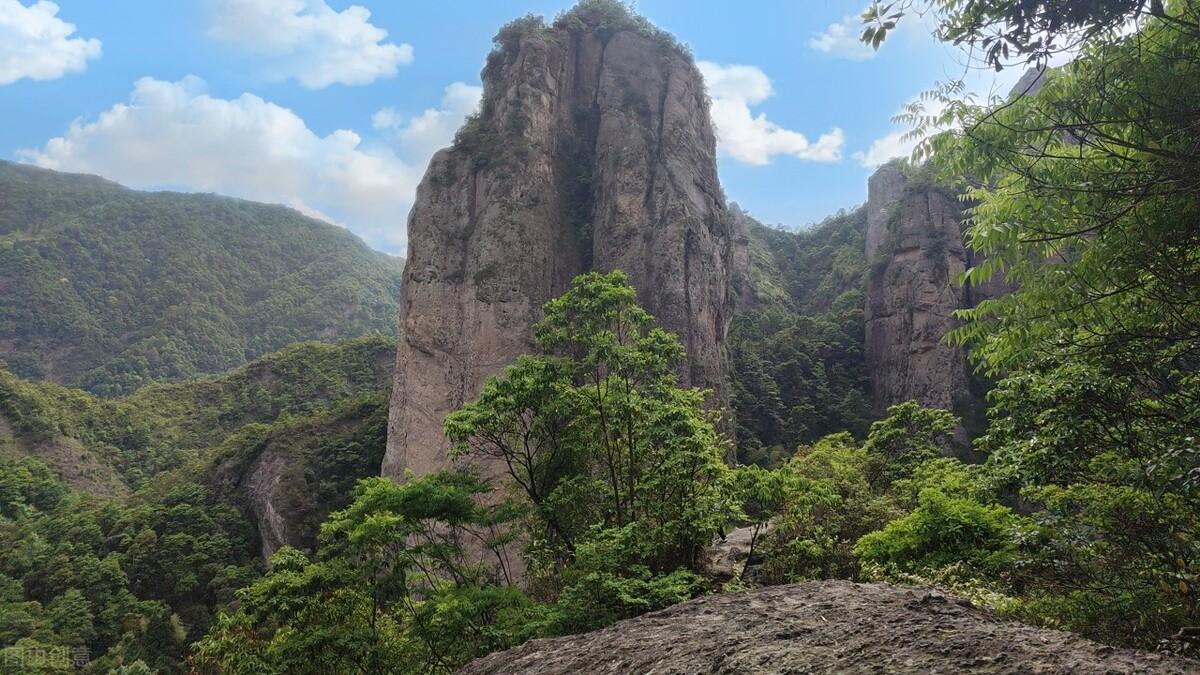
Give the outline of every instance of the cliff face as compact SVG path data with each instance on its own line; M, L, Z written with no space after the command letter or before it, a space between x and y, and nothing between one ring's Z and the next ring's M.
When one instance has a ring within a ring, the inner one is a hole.
M209 484L218 500L238 506L254 524L259 537L261 555L265 561L284 544L308 551L316 550L320 526L332 512L348 505L356 482L375 473L384 453L387 408L385 396L371 396L343 402L310 416L286 418L269 427L246 429L223 444L221 456L206 472Z
M420 186L408 223L409 255L401 296L401 330L383 474L400 477L407 468L419 474L446 467L447 442L440 429L444 416L477 394L484 380L530 349L530 329L545 302L565 291L572 276L590 269L627 271L643 305L682 340L689 356L680 374L684 384L714 388L716 406L728 401L723 343L732 313L732 239L716 173L714 141L702 79L687 54L648 27L588 13L584 4L547 28L526 19L503 29L483 74L485 92L480 114L461 129L454 146L436 153Z
M912 399L926 406L954 410L962 407L961 396L969 390L968 370L961 350L942 342L943 335L954 326L953 312L964 305L964 295L954 279L966 268L967 257L961 239L961 213L955 197L932 188L910 186L899 165L889 163L875 173L868 182L868 227L866 249L869 268L867 301L865 306L866 358L877 409Z
M975 262L973 253L963 245L961 208L955 195L931 183L907 178L898 163L885 165L871 176L868 186L868 224L866 249L869 271L865 311L866 359L877 411L910 399L926 406L952 410L964 420L959 435L962 442L980 423L983 406L981 384L974 379L964 351L941 340L955 324L953 311L1009 291L1002 282L975 288L960 286L956 278Z

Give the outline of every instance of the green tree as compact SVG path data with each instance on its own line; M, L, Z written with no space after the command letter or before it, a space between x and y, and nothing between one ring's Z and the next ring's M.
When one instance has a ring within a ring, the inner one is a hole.
M916 154L930 159L942 179L961 187L969 204L966 240L981 261L964 276L969 285L1002 277L1018 290L960 313L964 322L950 338L969 347L981 368L1000 382L991 397L990 429L979 445L990 454L989 467L1009 490L1020 493L1041 527L1019 579L1028 616L1111 642L1150 646L1199 619L1196 597L1200 555L1200 459L1194 434L1200 419L1200 200L1200 134L1194 122L1200 110L1200 8L1194 0L1036 3L959 1L938 4L939 36L982 48L988 65L1001 68L1016 59L1042 61L1054 50L1081 40L1081 56L1063 67L1042 72L1040 88L1032 85L1003 102L961 101L953 84L934 94L944 111L932 116L915 107L907 116L918 135L948 129L925 138ZM922 3L900 3L867 18L882 28L898 12Z
M93 624L93 613L89 602L79 590L72 588L52 600L46 608L50 623L54 630L66 644L74 646L85 646L91 643L96 636Z
M934 12L937 37L943 41L968 46L978 53L975 58L998 70L1021 61L1044 63L1051 57L1074 49L1096 38L1114 35L1129 22L1148 17L1164 19L1185 29L1195 30L1198 26L1187 2L1165 2L1161 0L1061 0L1054 2L1030 2L1019 0L898 0L887 2L874 0L863 14L864 28L861 40L877 48L906 15Z
M872 458L868 473L871 483L878 485L887 485L899 478L907 477L922 462L950 453L952 434L958 422L954 415L944 410L920 407L914 400L888 407L886 418L872 424L863 450Z
M349 508L332 514L322 529L322 547L315 561L289 546L276 551L266 575L238 593L239 609L218 619L210 633L196 645L191 663L200 670L226 673L447 672L492 650L504 648L530 636L530 602L516 587L489 583L485 567L463 550L473 542L492 546L489 533L519 514L507 505L485 506L477 500L490 489L475 476L457 472L443 472L409 480L401 486L381 477L362 481Z
M531 547L551 569L571 563L581 543L599 531L627 528L641 563L657 573L696 565L700 548L716 534L730 510L729 470L722 461L724 449L703 407L705 391L679 388L674 372L685 353L676 337L653 325L653 318L637 305L636 293L623 272L581 274L566 294L546 304L545 318L534 327L534 340L545 356L522 356L515 365L485 383L479 398L447 417L445 427L456 457L497 461L532 504L539 528L532 533Z
M779 469L784 487L782 504L763 543L763 570L765 579L773 584L828 578L856 578L859 564L852 552L853 542L863 535L880 527L899 514L887 497L874 489L869 478L874 459L846 432L826 437L809 446L801 446L790 460Z
M864 535L854 545L854 553L864 562L891 565L908 572L932 572L956 563L966 564L974 575L986 575L1009 570L1016 558L1018 537L1015 530L1020 520L1009 508L996 504L986 504L971 498L950 496L935 488L927 488L920 491L916 509L906 516L890 522L881 530Z
M770 525L770 521L782 511L789 492L789 474L783 469L768 470L755 465L738 466L735 471L737 496L740 509L738 520L752 528L750 541L746 556L746 562L741 573L744 577L747 568L754 560L759 538Z

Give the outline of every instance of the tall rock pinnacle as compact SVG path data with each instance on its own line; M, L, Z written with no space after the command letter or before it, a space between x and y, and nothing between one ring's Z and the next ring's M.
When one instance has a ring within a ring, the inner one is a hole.
M868 224L866 250L869 272L865 314L866 332L865 353L877 410L911 399L924 406L951 410L964 422L957 434L961 447L983 426L983 385L974 378L963 350L942 340L956 322L954 311L975 305L979 300L1009 292L1011 288L999 281L979 287L961 286L957 280L963 271L977 263L976 254L963 244L963 218L957 196L928 180L909 178L900 164L890 162L871 175L868 185Z
M723 343L732 313L732 237L716 172L714 140L703 81L690 58L672 39L608 0L586 0L548 27L529 17L502 28L482 75L485 89L480 114L463 125L452 147L435 154L420 185L408 223L409 245L400 309L401 328L383 475L398 476L410 469L419 475L448 466L442 418L478 393L484 380L531 349L531 326L541 315L541 305L565 291L572 277L583 271L621 269L629 274L643 305L682 340L689 357L679 376L684 384L714 389L717 406L728 401Z

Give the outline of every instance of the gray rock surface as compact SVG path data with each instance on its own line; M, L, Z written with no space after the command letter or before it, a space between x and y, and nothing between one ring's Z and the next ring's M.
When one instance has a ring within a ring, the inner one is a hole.
M762 563L762 550L764 542L771 528L767 526L758 527L746 526L733 529L722 537L717 537L705 548L701 562L703 573L709 578L721 584L736 578L748 583L755 583Z
M401 477L407 469L419 475L448 466L447 444L441 428L443 417L477 394L484 380L530 349L530 329L547 301L565 291L571 278L582 271L620 269L628 272L644 306L681 339L690 355L680 374L683 383L714 389L714 405L724 406L728 397L723 343L732 313L732 237L716 172L714 139L703 82L690 58L675 47L642 32L597 27L584 21L524 30L500 40L483 73L485 92L479 116L461 131L454 146L436 153L419 187L408 225L409 249L401 300L400 333L383 475Z
M954 196L932 187L910 188L899 164L889 164L880 168L869 180L867 250L869 270L866 310L866 359L878 408L913 399L926 406L955 410L955 397L968 390L967 366L959 349L941 342L944 334L956 324L952 312L965 305L963 291L954 279L964 271L967 259L962 242L960 209Z
M267 447L252 463L250 472L243 480L242 492L256 525L260 538L260 551L263 559L268 560L283 545L304 546L300 534L296 532L296 512L309 512L312 505L304 503L302 497L306 494L303 467L285 452L273 447Z
M833 581L822 581L704 597L586 634L534 641L472 662L459 672L472 675L589 673L685 674L848 673L978 673L1007 674L1196 673L1200 662L1161 654L1110 648L1069 633L1037 628L998 618L964 600L929 589Z
M752 220L736 203L730 203L729 208L730 221L732 228L733 247L732 256L732 273L731 277L738 311L754 309L758 306L759 300L751 276L750 231Z
M976 263L976 255L963 245L962 212L956 195L928 181L908 179L899 164L890 162L870 177L868 185L868 226L866 248L869 270L865 315L866 335L865 354L877 411L881 413L887 406L913 399L922 405L950 410L964 420L958 435L962 443L979 423L983 408L981 384L974 380L964 350L942 341L946 333L956 325L955 310L976 305L979 300L1008 292L1011 288L999 280L974 289L958 284L959 274Z

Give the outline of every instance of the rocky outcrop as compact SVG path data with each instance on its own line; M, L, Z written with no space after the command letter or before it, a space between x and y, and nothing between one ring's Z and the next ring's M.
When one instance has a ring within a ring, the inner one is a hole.
M750 228L758 224L734 202L728 206L733 242L731 276L737 309L741 311L753 309L759 305L758 295L751 277Z
M304 466L279 448L268 447L254 461L242 485L242 496L254 520L260 539L260 551L263 559L267 561L281 546L288 545L303 548L312 548L316 540L313 532L300 532L299 523L303 520L311 520L315 505L311 503L310 491L304 477Z
M683 384L713 388L716 406L728 400L723 342L732 313L731 269L732 237L716 172L714 142L703 81L690 58L675 43L637 19L614 10L616 3L586 2L547 27L529 18L504 27L482 75L485 89L480 113L460 130L454 146L435 154L419 187L408 225L409 248L400 309L401 330L383 474L398 477L410 469L419 475L448 465L442 418L477 394L484 380L531 348L530 329L545 302L565 291L571 278L582 271L620 269L628 272L643 305L682 340L689 357L680 374Z
M866 357L877 413L893 404L913 399L925 406L951 410L964 421L958 440L965 441L981 424L983 405L981 384L975 379L963 350L942 340L955 323L954 311L1011 290L1000 281L976 288L961 285L958 280L963 271L976 263L975 254L963 245L962 212L957 195L924 178L909 178L898 162L881 167L869 180L866 251L869 268L865 313Z
M899 164L887 164L870 177L868 185L868 226L866 248L869 271L866 308L866 357L877 409L911 399L927 406L952 410L962 408L961 396L969 390L968 368L960 349L942 342L944 335L956 324L952 313L965 305L962 289L955 280L965 269L967 258L961 235L961 212L955 196L931 186L912 186Z
M769 526L746 526L734 529L720 537L716 538L704 549L701 560L701 568L705 576L716 582L723 583L736 579L752 584L757 582L763 560L761 555L764 542L770 531Z
M217 450L213 465L203 472L213 492L222 502L237 505L255 526L263 559L269 559L282 545L309 551L317 549L319 528L332 511L342 508L353 498L355 482L374 474L383 456L387 413L386 402L382 396L347 401L306 417L287 417L270 426L250 425L227 439Z
M998 276L976 287L957 283L958 274L983 262L982 256L963 244L963 219L958 196L933 182L922 168L911 170L920 177L909 178L898 161L881 166L868 181L868 226L866 252L870 271L866 309L866 357L878 413L891 404L909 400L955 412L964 422L957 435L963 443L984 425L984 385L974 377L961 349L942 343L942 337L954 324L953 311L1014 291L1014 286ZM1044 67L1028 69L1008 94L1009 98L1037 95L1045 81Z
M1112 648L1066 633L1002 620L968 602L930 589L831 581L772 587L743 593L710 595L582 635L530 641L520 647L476 660L459 671L464 674L653 673L660 674L725 673L1057 673L1077 675L1096 673L1188 673L1200 670L1200 662L1164 654Z

